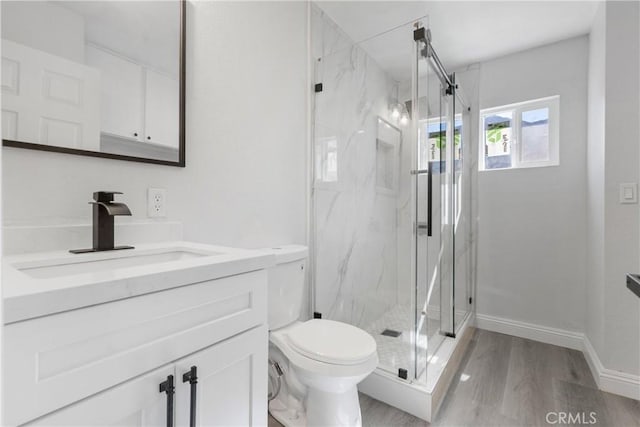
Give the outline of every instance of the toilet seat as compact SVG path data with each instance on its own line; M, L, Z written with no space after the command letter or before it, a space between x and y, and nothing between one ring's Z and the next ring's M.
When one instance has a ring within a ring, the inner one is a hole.
M289 337L291 333L310 322L319 320L319 318L304 322L297 322L291 325L270 332L269 341L278 348L296 368L329 378L348 377L358 376L364 373L369 373L375 369L378 363L378 359L375 344L375 340L371 338L374 343L373 351L366 359L356 363L347 364L341 363L333 363L317 360L302 353L293 346Z
M331 320L313 319L299 325L287 334L287 340L293 350L311 359L322 362L340 365L353 365L365 362L376 352L376 342L369 334L358 328L348 324Z

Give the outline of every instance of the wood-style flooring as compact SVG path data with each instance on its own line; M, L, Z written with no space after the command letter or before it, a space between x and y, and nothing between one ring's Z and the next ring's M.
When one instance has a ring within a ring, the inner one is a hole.
M446 427L463 426L478 427L563 426L570 425L620 427L640 427L640 402L598 390L583 354L578 351L502 334L476 329L459 369L436 417L430 425ZM363 426L430 426L426 422L390 406L361 394L360 398ZM269 427L279 427L279 423L269 416ZM563 423L557 422L564 412Z

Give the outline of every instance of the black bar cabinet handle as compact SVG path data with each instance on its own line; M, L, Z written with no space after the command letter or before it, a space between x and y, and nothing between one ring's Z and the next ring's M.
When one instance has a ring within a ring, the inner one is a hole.
M159 389L160 393L166 393L167 399L167 418L166 423L167 427L173 427L174 423L173 424L174 414L173 416L174 408L174 393L175 395L174 379L173 375L169 375L165 381L159 384Z
M183 374L183 382L189 382L190 386L190 427L196 427L196 404L197 382L197 366L192 366L189 371Z
M432 198L433 188L432 171L431 162L429 162L428 171L428 175L427 179L428 181L427 210L427 235L428 237L432 236Z

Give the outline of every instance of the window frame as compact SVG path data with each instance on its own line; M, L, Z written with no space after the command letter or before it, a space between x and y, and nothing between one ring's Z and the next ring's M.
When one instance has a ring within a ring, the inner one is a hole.
M560 117L559 110L560 96L556 95L548 97L500 106L483 109L480 110L479 124L479 171L499 171L540 167L559 166L560 162L559 155L559 137ZM485 117L495 113L500 113L503 112L512 112L512 118L511 166L506 168L493 168L487 169L485 163L486 156L485 155L486 135L485 130ZM522 132L521 119L522 113L543 108L548 108L549 112L548 127L549 125L549 159L540 161L522 161Z

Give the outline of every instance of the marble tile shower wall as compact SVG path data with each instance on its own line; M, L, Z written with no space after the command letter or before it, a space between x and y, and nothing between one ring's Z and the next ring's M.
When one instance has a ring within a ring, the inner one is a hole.
M408 286L403 290L398 285L398 246L411 244L398 236L399 206L408 205L408 193L397 188L391 191L381 191L377 184L377 130L379 117L396 124L389 116L389 106L396 89L396 83L319 8L312 4L311 31L315 81L323 83L323 91L315 95L314 118L315 177L313 191L314 211L315 307L324 317L364 327L376 320L397 303L402 294L408 294ZM404 163L401 159L408 149L406 141L402 141L391 162L397 174Z

